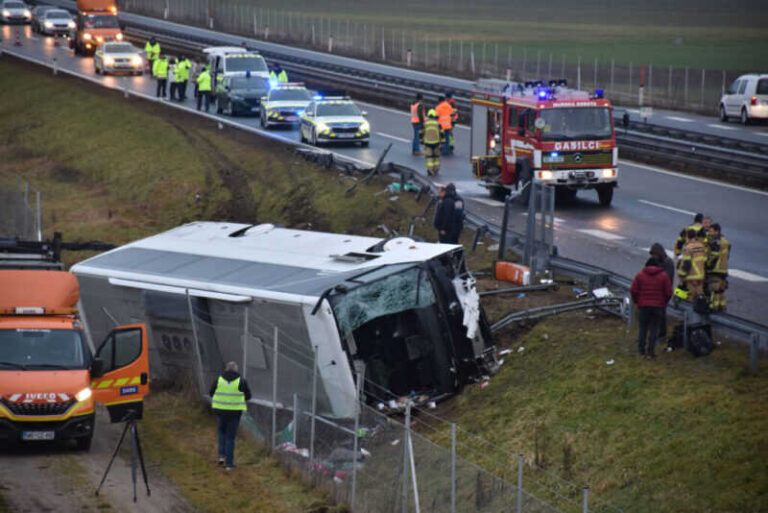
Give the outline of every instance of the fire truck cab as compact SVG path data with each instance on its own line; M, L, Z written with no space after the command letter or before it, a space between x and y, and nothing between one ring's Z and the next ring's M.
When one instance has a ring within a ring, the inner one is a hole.
M555 186L558 199L574 198L579 189L596 189L601 206L610 206L618 178L618 155L610 101L602 97L601 89L592 95L586 92L568 89L565 80L542 82L512 83L501 80L480 80L472 96L471 159L474 174L484 182L492 197L503 199L513 190L518 190L524 203L528 202L531 180Z

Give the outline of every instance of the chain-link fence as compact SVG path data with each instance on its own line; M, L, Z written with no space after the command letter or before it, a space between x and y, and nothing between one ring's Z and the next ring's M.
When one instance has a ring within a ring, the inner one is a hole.
M42 240L40 210L40 192L31 190L29 183L18 177L15 181L11 179L0 183L0 237L17 238L21 240Z
M618 63L613 58L591 59L540 50L532 50L511 42L476 41L441 36L425 31L392 28L343 18L312 15L280 9L260 8L254 2L243 0L121 0L121 10L264 40L300 46L321 51L474 79L482 77L494 77L512 80L534 80L567 79L570 85L589 90L603 89L606 95L617 103L633 106L673 107L677 109L716 113L720 96L730 83L741 74L737 71L654 66L652 62Z
M484 439L449 424L450 438L446 447L435 442L431 435L443 421L403 400L393 401L393 394L364 378L365 368L358 368L353 383L340 378L332 370L346 364L335 361L318 361L318 350L312 349L303 327L286 328L290 306L270 307L268 303L242 305L190 297L185 300L187 312L181 312L182 301L176 296L178 319L189 318L187 349L201 394L208 396L210 387L227 361L238 362L254 393L244 425L264 441L284 463L312 484L327 491L334 500L352 505L353 511L377 513L404 512L536 512L619 511L604 504L589 504L585 490L538 468L532 461L494 446ZM175 341L155 326L153 336L171 348ZM303 324L297 315L295 324Z

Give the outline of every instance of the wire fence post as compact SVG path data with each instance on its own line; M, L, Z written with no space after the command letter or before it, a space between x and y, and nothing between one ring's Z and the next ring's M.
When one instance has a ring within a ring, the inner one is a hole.
M471 73L474 77L476 70L475 63L474 46L474 42L470 42L470 65Z
M357 467L359 447L359 429L361 409L361 401L362 391L365 374L365 366L364 362L360 360L356 360L355 365L357 377L355 404L355 418L353 440L353 457L352 480L352 485L350 504L350 509L354 511L355 506L356 494Z
M314 347L313 368L312 399L311 410L310 433L310 469L314 470L315 425L317 410L317 371L318 367L317 346Z
M402 506L401 513L407 513L408 509L408 439L411 411L411 405L409 400L406 405L405 419L403 437L403 447L402 470Z
M700 106L703 107L704 105L704 99L705 79L705 69L702 69L701 83L700 94Z
M451 513L456 513L456 446L457 442L456 433L456 423L452 423L451 426L451 493L450 502L451 504L450 509Z
M298 435L298 428L300 419L299 408L299 401L298 394L294 393L293 396L293 419L292 440L293 446L297 445Z
M40 191L36 191L36 224L37 240L42 242L42 232L41 211L41 195Z
M577 90L581 90L581 56L577 56Z
M198 367L198 382L201 395L206 395L203 380L203 367L201 354L199 337L195 321L195 317L189 292L189 289L185 289L185 291L192 330L195 343L195 349Z
M274 326L273 343L273 358L272 365L273 369L272 384L272 404L271 435L272 441L271 446L271 450L274 450L276 443L277 409L277 397L278 375L278 327Z
M756 375L759 371L759 334L752 333L750 341L750 371Z
M523 491L523 455L522 453L518 455L518 463L517 486L517 492L516 513L522 513Z
M242 375L243 379L247 379L247 346L249 334L249 323L248 306L247 303L244 307L244 316L243 339L243 352L242 371Z
M611 59L610 80L610 87L611 95L613 95L615 90L614 83L615 59Z
M585 485L582 489L582 513L588 513L589 509L588 505L589 487Z

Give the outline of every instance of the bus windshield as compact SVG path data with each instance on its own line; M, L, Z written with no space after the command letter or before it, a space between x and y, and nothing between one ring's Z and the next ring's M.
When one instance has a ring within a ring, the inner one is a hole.
M544 120L546 124L541 130L541 139L545 141L560 140L582 140L607 139L612 136L612 129L609 108L605 107L580 107L575 108L561 108L541 109L540 118Z
M88 15L84 17L84 24L85 28L119 28L117 17L113 15Z
M13 369L29 370L54 369L81 369L85 368L89 358L80 331L74 330L24 329L6 329L0 331L0 370Z

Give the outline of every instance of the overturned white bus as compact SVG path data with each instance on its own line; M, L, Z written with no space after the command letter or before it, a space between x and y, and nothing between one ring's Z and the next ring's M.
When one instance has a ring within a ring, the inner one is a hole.
M354 414L356 359L365 363L365 393L368 401L384 401L415 392L434 398L446 397L493 369L496 350L475 290L475 281L466 268L462 246L420 242L404 237L385 239L279 228L269 224L251 225L216 222L194 222L95 256L72 267L79 280L85 321L92 337L97 340L118 323L146 322L150 331L150 357L153 379L175 380L190 376L203 384L212 382L227 361L239 361L257 403L271 405L275 388L279 405L289 405L296 396L307 398L312 395L313 375L317 375L317 413L338 418L348 418ZM272 373L274 346L278 349L280 372Z

